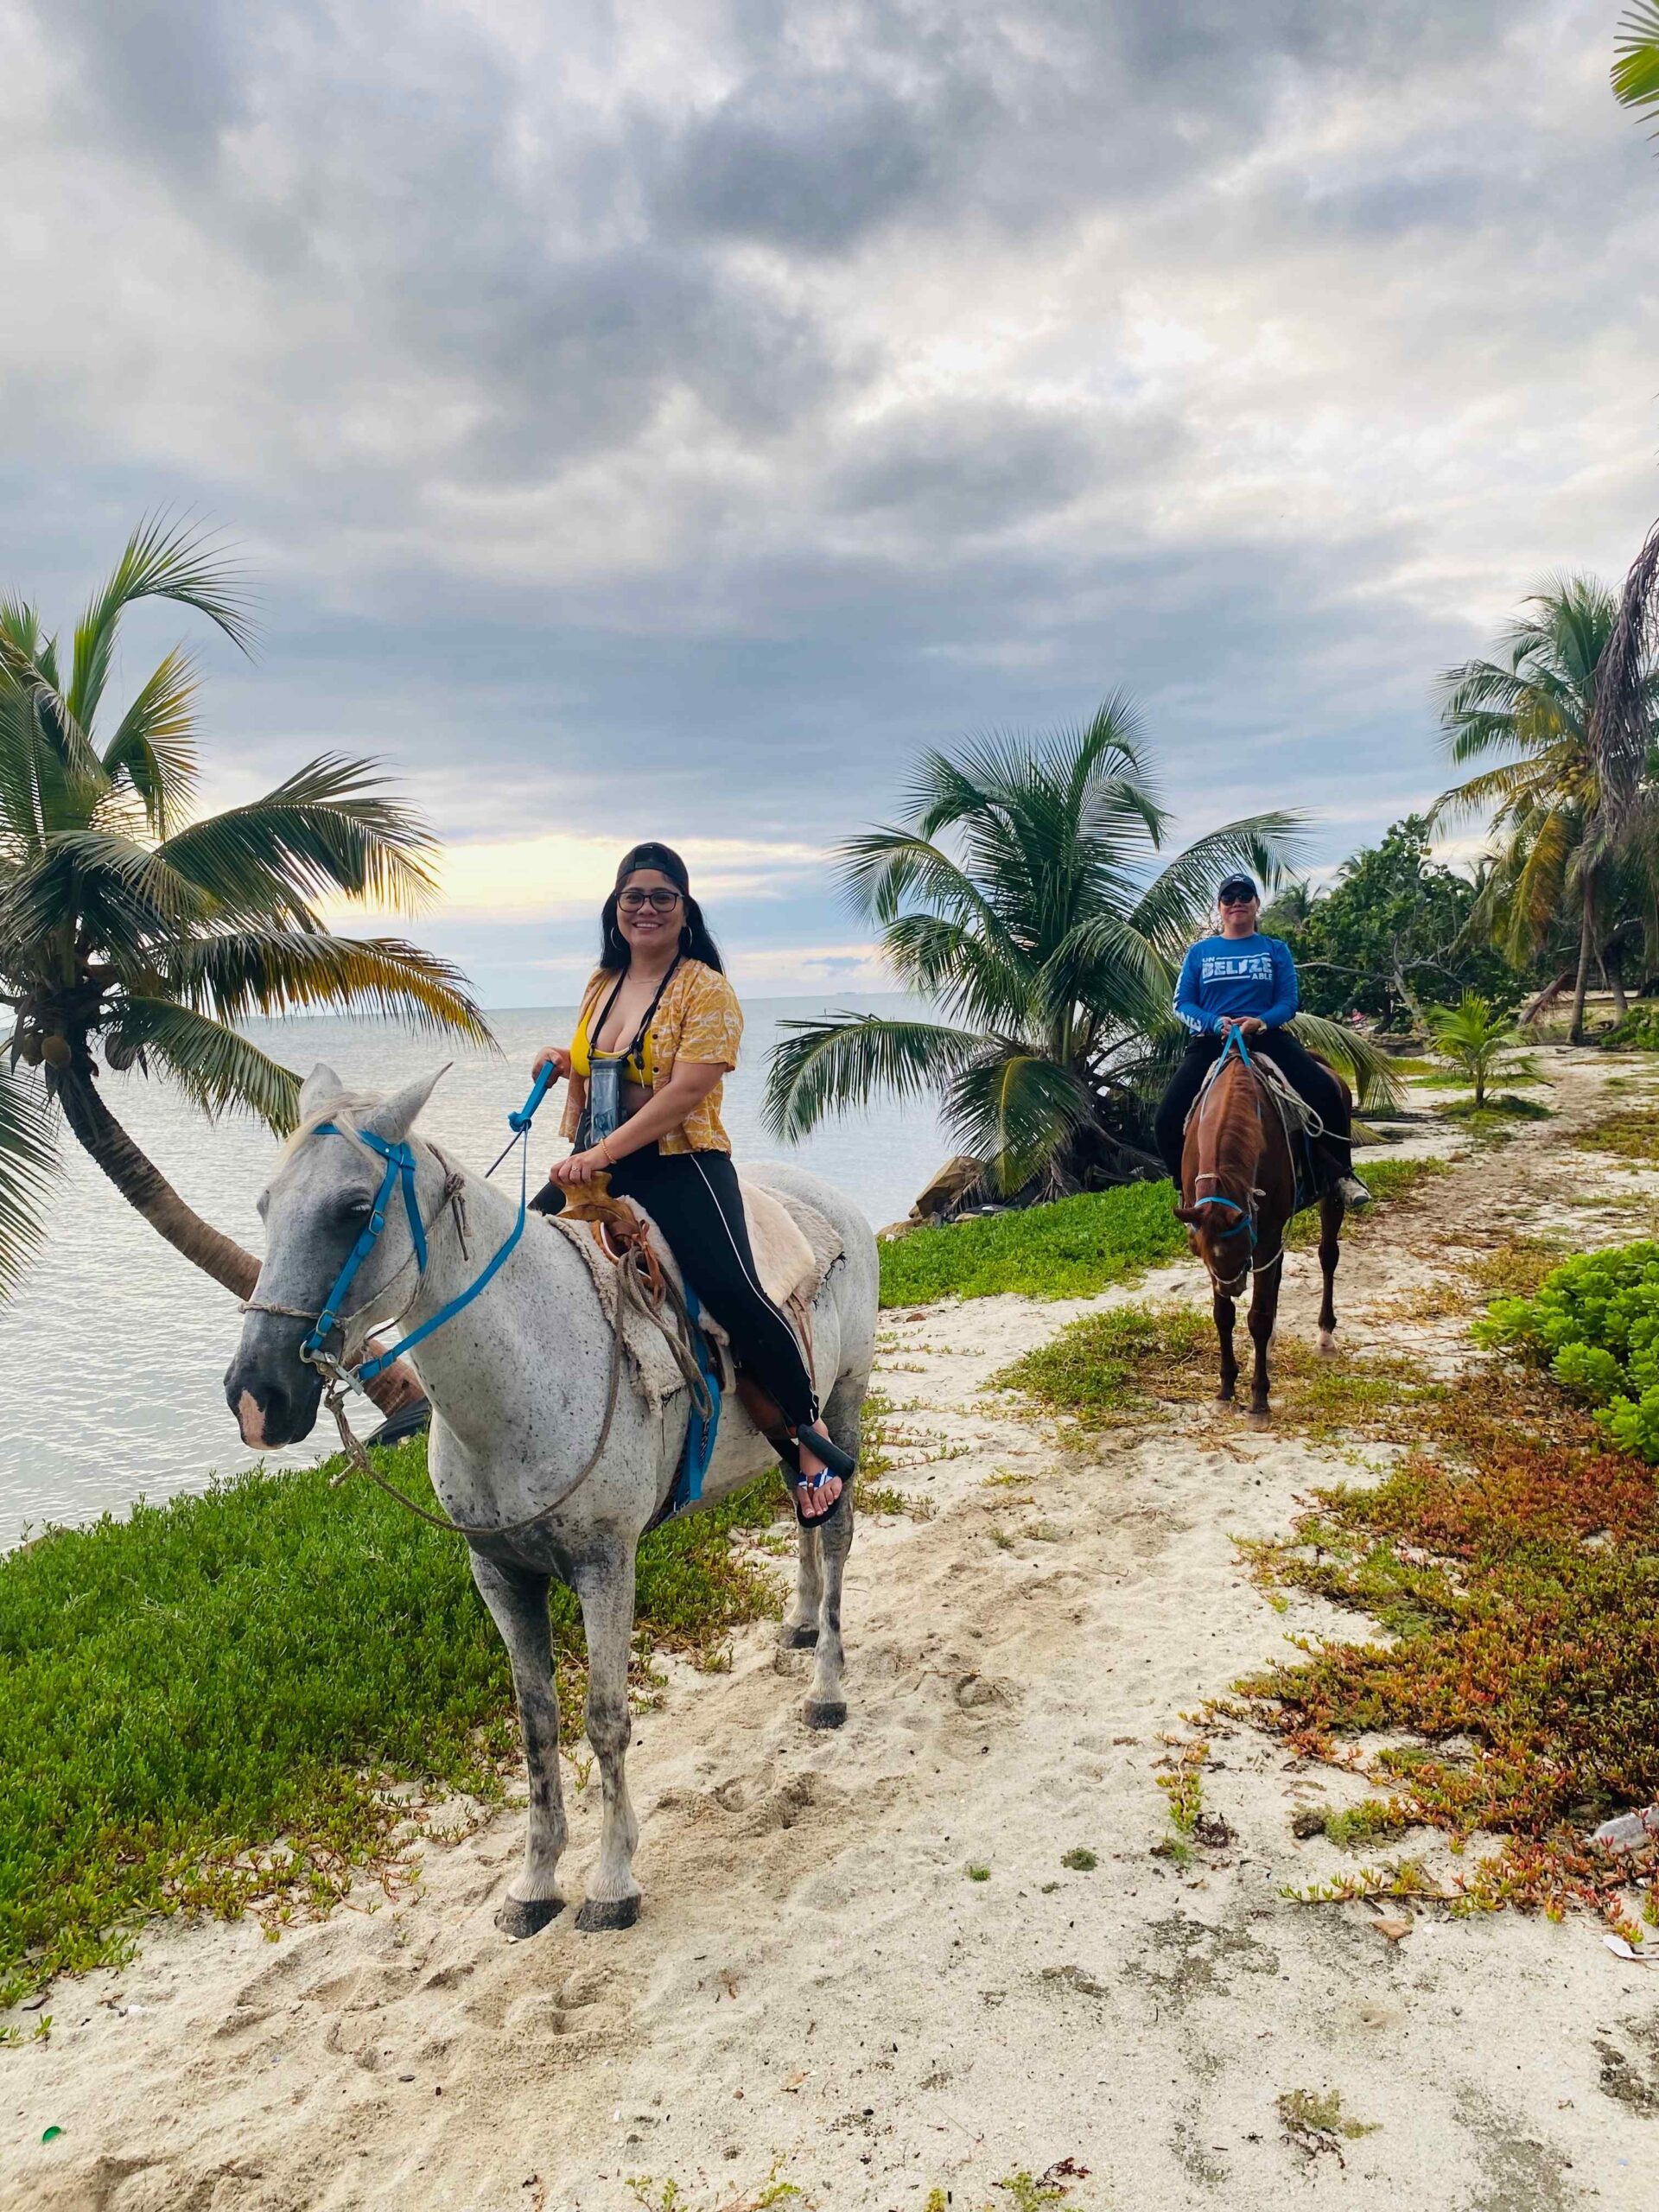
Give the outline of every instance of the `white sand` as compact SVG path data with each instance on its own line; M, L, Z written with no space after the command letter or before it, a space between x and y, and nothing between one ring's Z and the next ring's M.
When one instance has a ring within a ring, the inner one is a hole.
M1233 1538L1281 1532L1300 1491L1341 1464L1334 1453L1249 1430L1234 1414L1109 1442L1097 1464L1069 1463L985 1378L1083 1308L998 1298L894 1323L883 1379L921 1442L899 1481L936 1502L934 1519L863 1521L849 1577L849 1726L826 1738L799 1725L805 1662L746 1631L729 1676L673 1670L664 1707L643 1718L632 1757L647 1910L628 1934L582 1937L570 1911L531 1942L505 1945L490 1921L519 1849L515 1811L457 1847L428 1848L423 1894L265 1942L253 1923L162 1929L127 1969L56 1986L50 2044L4 2053L0 2204L42 2212L298 2212L322 2207L505 2212L634 2207L633 2175L692 2212L747 2205L774 2168L825 2212L921 2212L936 2188L955 2209L1015 2210L997 2181L1070 2160L1065 2203L1090 2211L1340 2204L1405 2212L1528 2212L1659 2204L1659 1972L1612 1959L1591 1920L1416 1916L1396 1944L1363 1905L1306 1907L1280 1894L1353 1861L1289 1831L1295 1804L1350 1802L1358 1785L1247 1732L1216 1737L1204 1789L1237 1840L1184 1870L1150 1851L1171 1833L1155 1774L1187 1712L1299 1631L1357 1629L1309 1601L1278 1614L1238 1567ZM1338 1289L1348 1341L1462 1344L1460 1322L1401 1323L1381 1312L1442 1274L1498 1211L1504 1227L1594 1225L1586 1243L1640 1233L1659 1182L1561 1149L1560 1121L1459 1167L1424 1207L1352 1247ZM1276 2107L1282 2092L1332 2090L1370 2132L1318 2150L1289 2140ZM1614 1065L1553 1055L1554 1101L1568 1123L1590 1111ZM571 1777L573 1899L596 1845L598 1790ZM1318 1274L1311 1253L1289 1262L1284 1326L1311 1335ZM1185 1266L1121 1295L1196 1293ZM1570 1205L1598 1176L1618 1203L1605 1216ZM1093 1872L1061 1866L1076 1845L1099 1854Z

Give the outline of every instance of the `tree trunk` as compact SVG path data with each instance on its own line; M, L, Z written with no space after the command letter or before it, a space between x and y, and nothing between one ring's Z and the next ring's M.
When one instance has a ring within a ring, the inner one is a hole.
M1613 996L1617 1020L1623 1020L1629 1010L1628 998L1622 974L1623 959L1621 949L1616 946L1610 956L1604 953L1601 958L1602 971Z
M1553 1006L1557 998L1574 982L1575 969L1565 969L1541 989L1522 1009L1517 1019L1522 1025L1529 1025L1541 1018Z
M1569 1041L1573 1046L1583 1045L1585 1007L1593 945L1594 883L1587 874L1582 888L1581 930Z
M261 1264L251 1253L209 1225L185 1203L109 1111L91 1077L74 1068L58 1075L54 1088L73 1134L118 1192L171 1246L240 1300L252 1295ZM374 1403L389 1414L423 1396L417 1376L402 1360L366 1388Z

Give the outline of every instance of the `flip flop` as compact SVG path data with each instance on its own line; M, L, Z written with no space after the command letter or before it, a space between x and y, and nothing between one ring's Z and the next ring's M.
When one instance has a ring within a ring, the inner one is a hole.
M790 1456L794 1462L791 1497L798 1524L804 1529L820 1529L828 1525L851 1494L857 1461L826 1435L813 1429L809 1448L825 1463L823 1471L809 1478L800 1473L798 1456L799 1432ZM842 1486L823 1513L810 1517L802 1514L798 1492L803 1487L814 1493L831 1477L837 1478Z

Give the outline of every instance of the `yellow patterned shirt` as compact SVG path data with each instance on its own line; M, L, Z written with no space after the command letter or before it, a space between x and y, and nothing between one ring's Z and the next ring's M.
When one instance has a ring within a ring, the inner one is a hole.
M696 960L683 960L666 986L652 1020L645 1047L654 1089L666 1084L679 1058L695 1064L719 1065L730 1071L737 1065L743 1026L741 1009L731 984L722 974ZM679 1126L658 1138L658 1148L664 1155L708 1150L731 1153L731 1144L719 1116L723 1084L718 1082ZM601 969L594 975L582 996L578 1030L597 1018L602 1001L616 983L615 975ZM585 1080L574 1075L569 1084L561 1133L574 1140L586 1093Z

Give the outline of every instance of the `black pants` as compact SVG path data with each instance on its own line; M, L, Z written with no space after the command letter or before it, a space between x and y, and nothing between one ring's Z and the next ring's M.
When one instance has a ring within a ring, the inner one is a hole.
M775 1400L791 1428L811 1422L818 1410L812 1382L791 1324L760 1287L747 1231L737 1175L729 1155L713 1151L664 1155L654 1142L621 1159L609 1174L613 1195L634 1200L653 1217L696 1296L728 1333L735 1361ZM544 1214L562 1211L565 1194L561 1185L550 1182L531 1203Z
M1328 1070L1314 1060L1300 1043L1284 1029L1274 1029L1244 1039L1249 1053L1268 1058L1283 1072L1299 1096L1317 1112L1328 1135L1315 1147L1333 1164L1338 1176L1352 1173L1350 1109L1341 1087ZM1178 1188L1181 1180L1185 1123L1209 1069L1221 1055L1225 1040L1220 1035L1207 1033L1193 1036L1158 1109L1154 1122L1156 1147Z

